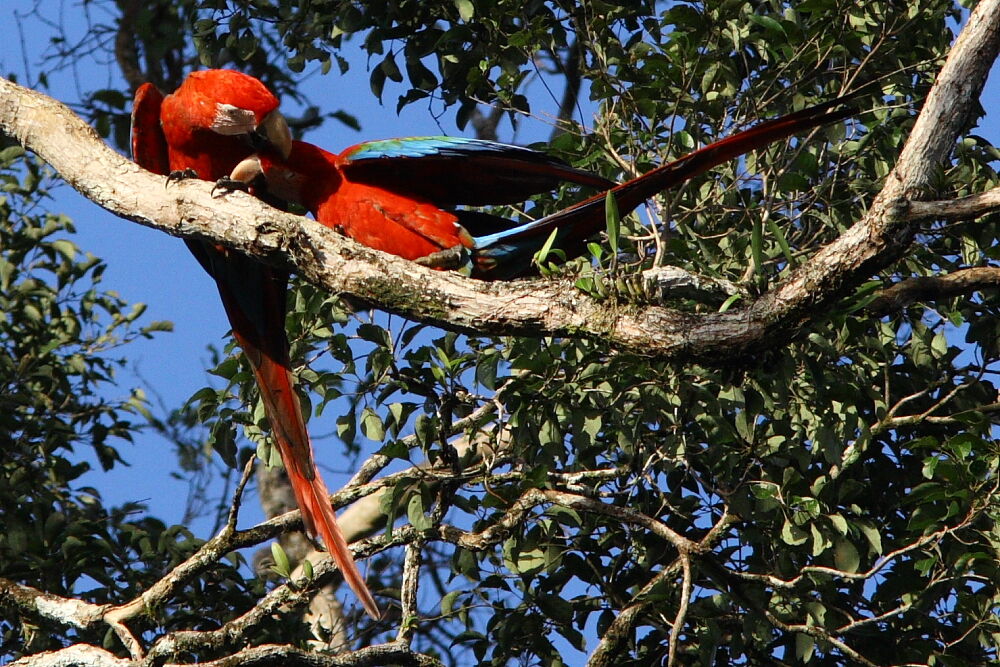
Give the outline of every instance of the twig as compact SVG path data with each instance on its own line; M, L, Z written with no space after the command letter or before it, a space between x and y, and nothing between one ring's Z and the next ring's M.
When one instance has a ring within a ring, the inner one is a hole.
M253 471L255 463L255 457L250 456L245 465L239 482L235 490L231 508L228 515L227 525L230 530L235 530L243 493Z
M419 612L417 608L417 595L419 582L423 541L418 539L406 546L402 577L401 596L400 598L402 619L398 631L396 641L410 646L413 635L419 624Z
M678 608L672 627L669 640L668 657L668 667L673 667L676 663L679 637L683 628L689 604L692 588L691 558L689 554L682 554L679 558L682 569L682 583Z
M610 667L618 662L624 644L635 626L651 604L647 596L659 586L666 585L669 580L676 576L677 570L683 568L681 555L655 576L637 593L633 597L633 603L621 611L609 627L599 644L588 660L588 667ZM737 517L729 512L727 508L709 531L697 544L697 549L690 553L707 554L723 537L728 529Z
M681 568L680 559L676 560L659 572L633 597L633 603L621 611L606 631L600 642L588 660L587 667L612 667L619 662L621 648L627 639L632 630L646 610L649 604L644 598L659 586L664 585L676 575L677 571Z
M824 629L816 625L802 624L793 625L784 623L768 610L764 609L764 615L772 625L787 633L796 632L804 634L828 643L840 650L846 656L852 660L854 664L862 665L866 667L881 667L864 657L841 640L833 636Z

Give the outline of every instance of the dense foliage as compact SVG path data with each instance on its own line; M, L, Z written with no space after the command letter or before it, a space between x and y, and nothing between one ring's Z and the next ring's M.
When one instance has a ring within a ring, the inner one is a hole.
M789 343L736 362L662 360L616 350L600 339L473 338L361 311L302 284L293 295L289 328L313 416L333 419L344 447L361 461L375 450L400 471L380 493L380 512L402 518L370 538L372 584L384 605L399 594L404 561L419 558L418 616L400 618L398 605L379 623L348 613L348 642L353 648L392 640L402 624L414 650L453 664L616 664L947 664L985 664L1000 659L998 485L1000 449L994 436L1000 305L994 291L934 299L882 316L865 308L875 293L895 281L994 263L998 221L991 217L966 223L929 225L896 264L807 323ZM871 85L856 118L735 161L656 201L648 215L627 217L581 261L542 269L614 309L636 308L659 297L642 288L641 272L668 264L737 288L731 293L667 294L669 305L692 312L742 307L858 220L895 161L912 119L953 39L960 8L943 0L901 6L890 2L483 2L197 1L147 3L105 2L114 21L89 44L111 48L128 80L151 79L168 89L197 63L246 67L287 96L296 95L296 73L317 65L329 78L358 60L344 54L354 47L366 53L374 95L399 90L398 107L422 101L489 136L501 120L483 102L517 119L532 106L524 86L538 76L568 89L551 151L619 181L751 123ZM115 438L133 438L141 402L102 399L115 377L109 351L136 334L137 311L96 289L101 264L51 235L72 225L30 207L45 197L38 166L6 151L0 226L0 512L0 577L95 603L128 601L202 544L185 530L103 506L98 491L72 486L80 468L73 448L92 446L106 467L116 463ZM136 627L149 640L174 629L212 629L235 618L276 585L231 558L202 573ZM232 384L202 391L194 398L220 455L235 465L238 439L245 431L269 459L262 414L246 366L229 357L214 371ZM937 199L962 196L996 187L995 149L969 133L935 183ZM115 640L1 620L4 653L15 656L83 639L122 650ZM229 643L206 645L186 658L206 660L270 640L307 644L306 628L279 620L301 612L293 606ZM129 91L104 91L90 97L88 109L104 132L122 137ZM576 192L535 201L532 214L567 205ZM298 119L301 132L326 118L326 109ZM581 107L597 110L591 129L581 127Z

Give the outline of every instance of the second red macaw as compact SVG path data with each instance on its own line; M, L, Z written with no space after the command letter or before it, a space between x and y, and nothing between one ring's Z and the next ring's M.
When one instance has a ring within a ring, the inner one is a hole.
M264 403L265 411L308 532L320 535L347 582L373 619L381 614L359 571L337 522L328 490L317 469L290 368L289 345L285 331L287 273L221 247L195 241L187 245L216 282L235 337L251 365ZM164 98L150 83L139 87L134 100L132 146L135 162L157 174L192 173L201 179L215 181L226 176L261 143L280 156L290 151L291 135L278 109L278 100L259 80L232 70L210 70L191 73L174 93Z
M620 185L569 167L533 151L495 143L451 137L417 137L361 143L335 155L306 142L295 141L287 158L272 150L260 152L239 163L230 176L245 183L264 182L268 191L285 200L302 204L320 223L340 230L364 245L442 269L456 251L465 256L472 277L488 280L506 280L533 272L532 258L556 229L555 246L571 257L584 253L587 239L605 227L605 192L533 222L521 224L482 212L452 208L460 205L509 204L555 187L559 181L572 181L611 192L623 216L657 193L679 185L728 160L805 130L846 118L854 112L844 106L848 96L767 121L709 145Z

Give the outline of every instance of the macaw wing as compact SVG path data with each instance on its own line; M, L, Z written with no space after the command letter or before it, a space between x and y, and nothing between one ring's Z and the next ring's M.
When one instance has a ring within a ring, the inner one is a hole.
M154 173L165 175L170 172L167 142L160 123L161 109L164 97L152 83L143 83L135 93L131 118L131 147L133 160L144 168Z
M170 173L168 145L161 124L161 114L164 96L152 83L144 83L137 90L134 97L131 118L131 147L133 160L145 169L157 174L166 175ZM199 241L185 240L185 242L203 268L210 274L214 275L211 258L205 245Z
M570 182L606 190L613 187L614 183L584 170L578 169L544 153L527 148L488 141L457 137L427 136L371 141L350 147L341 153L341 169L350 180L382 188L444 207L463 205L475 206L509 204L522 201L533 195L554 190L561 182Z

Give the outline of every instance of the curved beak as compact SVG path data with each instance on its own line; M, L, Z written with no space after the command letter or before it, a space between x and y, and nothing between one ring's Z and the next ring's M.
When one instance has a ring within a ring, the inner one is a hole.
M259 155L255 154L248 157L236 165L228 178L260 189L259 194L266 191L270 196L287 203L295 203L305 205L302 199L303 191L302 175L280 162L275 162L274 158L268 154Z
M234 168L229 177L233 180L245 183L249 185L253 183L256 179L264 174L262 166L259 159L255 154L242 161Z
M268 145L277 151L283 159L287 159L292 149L292 136L286 120L278 110L274 110L262 120L255 133L261 139Z

